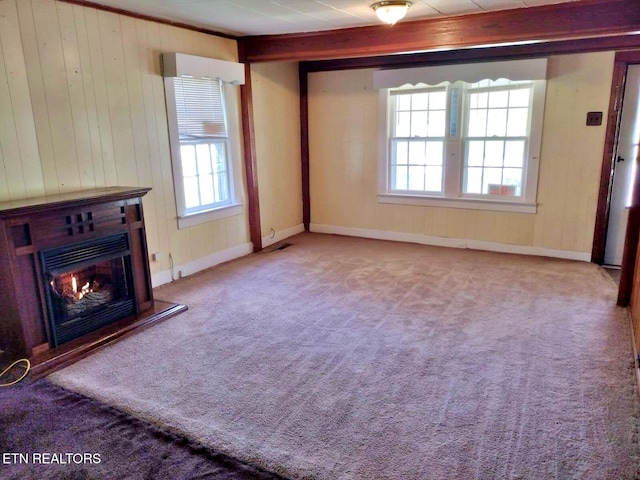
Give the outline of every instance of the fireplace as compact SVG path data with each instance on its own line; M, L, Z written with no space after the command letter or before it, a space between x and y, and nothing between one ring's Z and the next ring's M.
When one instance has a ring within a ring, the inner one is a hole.
M54 347L135 313L136 309L134 296L129 241L126 233L113 236L107 236L90 241L41 251L40 256L46 301L48 310L52 341Z
M33 366L32 374L40 376L83 357L91 351L148 325L186 310L184 305L153 301L142 202L142 197L151 189L138 187L110 187L10 202L0 202L0 355L4 352L11 358L29 358Z

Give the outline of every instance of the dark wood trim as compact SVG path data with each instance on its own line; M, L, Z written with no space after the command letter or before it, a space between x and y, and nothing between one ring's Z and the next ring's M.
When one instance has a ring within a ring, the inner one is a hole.
M109 187L101 188L35 197L19 200L0 202L0 218L3 219L68 208L73 208L85 205L94 201L104 203L122 200L128 200L137 198L143 196L152 189L149 187L126 187Z
M613 181L616 150L617 144L627 70L629 64L640 64L640 51L619 52L616 54L609 112L609 123L607 129L598 203L594 241L593 257L597 260L604 259L604 252L610 200ZM633 277L636 270L637 255L640 238L640 169L637 169L628 217L617 302L621 306L628 306L630 302L634 283L640 280Z
M250 239L253 245L253 251L258 252L262 250L262 241L258 185L256 156L255 135L252 92L251 69L250 64L245 64L245 84L240 86L242 124L244 155L244 161L246 180L249 223Z
M300 102L300 127L301 159L302 191L303 213L303 224L306 231L310 231L310 187L309 164L309 133L308 110L308 72L302 62L299 66L299 80Z
M307 33L276 35L249 36L239 38L242 61L252 62L269 61L304 61L392 54L448 49L456 49L519 42L600 37L631 34L640 30L640 3L636 0L582 0L541 6L402 22L392 27L380 25Z
M100 10L109 12L134 18L190 30L211 35L217 36L234 40L237 40L238 37L204 28L198 27L181 22L177 22L118 8L100 4L85 0L58 0L62 2Z
M621 59L616 54L612 81L603 156L594 231L591 261L598 264L604 264L606 238L614 170L614 156L617 145L617 141L625 79L626 78L627 62Z
M64 344L57 349L34 355L31 360L32 366L29 378L34 379L40 378L71 364L106 346L131 335L159 322L170 318L189 309L184 305L170 303L156 300L153 307L139 315L129 317L95 331L80 338Z
M612 36L611 37L553 41L531 44L477 48L407 54L403 55L387 55L341 59L321 60L304 62L306 70L310 72L333 71L368 68L408 68L418 66L481 62L490 60L495 61L541 57L555 55L640 48L640 35Z
M631 204L628 215L627 228L625 235L625 239L620 279L617 301L618 306L629 306L633 290L633 284L639 282L640 278L633 278L636 271L636 266L640 236L640 169L636 169L634 188L632 194ZM638 161L634 158L633 161Z

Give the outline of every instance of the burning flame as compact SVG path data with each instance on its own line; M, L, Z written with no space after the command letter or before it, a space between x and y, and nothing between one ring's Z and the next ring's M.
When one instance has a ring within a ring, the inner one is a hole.
M73 274L71 278L72 284L72 288L75 295L77 299L78 300L82 299L86 294L92 291L91 289L90 282L86 282L81 288L79 292L78 289L78 285L76 277Z
M84 297L85 295L91 291L89 282L87 282L82 288L80 292L79 293L78 299L80 299Z

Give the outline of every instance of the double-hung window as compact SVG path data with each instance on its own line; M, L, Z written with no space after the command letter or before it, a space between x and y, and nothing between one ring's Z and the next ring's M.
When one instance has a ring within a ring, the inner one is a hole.
M229 142L222 82L218 79L198 79L181 77L174 79L174 88L179 138L181 179L184 196L184 213L189 214L226 206L231 203L230 190L230 181Z
M468 86L465 97L466 101L463 144L464 158L463 193L469 195L482 195L521 198L523 193L523 182L525 178L530 131L530 119L532 108L533 82L490 81L486 80Z
M381 102L384 109L381 146L379 202L449 206L459 208L484 209L533 213L536 208L536 193L542 121L544 104L546 60L520 62L500 62L475 66L432 67L378 72L374 80L381 89Z
M178 222L180 228L240 213L242 209L236 196L237 180L233 174L233 162L237 141L233 136L233 129L229 121L230 116L234 103L225 97L234 91L222 77L242 77L237 83L244 80L242 66L234 63L180 54L163 54L163 72L165 76L165 90L168 118Z
M428 89L416 89L409 91L396 90L391 92L390 99L392 106L394 118L390 134L390 190L398 192L421 192L442 193L444 164L447 95L445 87Z

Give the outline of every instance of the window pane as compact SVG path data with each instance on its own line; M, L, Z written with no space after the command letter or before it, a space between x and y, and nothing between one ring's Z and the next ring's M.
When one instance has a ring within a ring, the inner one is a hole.
M183 176L192 176L197 174L196 165L195 153L195 149L193 145L181 145L180 149L181 155L182 170Z
M426 142L418 141L416 142L410 142L409 147L409 163L413 165L423 165L427 163L426 150Z
M442 174L443 170L442 167L436 166L427 166L426 169L426 179L425 190L432 192L442 192Z
M394 174L392 180L392 184L394 189L401 190L407 190L407 167L403 166L393 167L393 172Z
M503 91L495 91L489 92L489 108L494 108L507 107L508 105L509 91Z
M215 193L215 202L223 202L229 200L228 177L226 173L220 173L218 174L214 174L214 181L216 186Z
M223 172L227 170L226 155L225 145L222 143L212 144L212 155L214 155L214 159L215 171L219 172Z
M395 147L395 164L407 164L408 160L408 142L404 141L398 141L394 143Z
M397 105L396 109L399 110L410 110L411 102L411 95L409 94L406 94L402 95L396 95L396 105Z
M514 187L515 188L504 189L503 194L507 195L516 196L521 196L522 176L522 169L516 168L505 168L503 172L503 184L505 185Z
M411 115L411 136L414 137L414 136L423 137L427 136L428 116L428 111L414 111Z
M427 110L429 103L429 93L419 93L411 95L412 99L411 106L412 110Z
M490 109L488 113L487 128L487 136L497 136L501 137L505 136L506 132L507 113L507 109Z
M184 185L185 203L186 208L192 208L200 206L200 203L198 187L198 177L193 176L183 178Z
M432 92L430 95L430 109L435 110L446 110L446 104L447 96L446 91L441 91L439 92Z
M509 103L509 107L528 107L529 103L529 98L530 92L529 88L525 89L521 89L511 90L510 94Z
M484 92L486 93L482 93L474 94L477 100L477 107L475 108L487 108L488 106L488 93Z
M198 144L196 147L197 162L198 174L201 175L211 173L212 169L211 167L210 148L209 144Z
M429 111L428 135L434 137L445 137L446 117L446 111Z
M507 130L507 136L526 136L527 134L528 108L513 108L509 110L509 116Z
M485 151L484 166L492 166L501 167L503 164L503 155L504 141L487 141L485 145Z
M409 190L424 190L425 168L421 166L409 166Z
M426 163L430 165L443 165L444 142L438 141L430 141L426 143Z
M478 194L482 194L482 168L477 168L471 167L466 170L466 184L464 189L465 193Z
M201 205L206 205L214 203L213 180L213 175L209 174L199 176L199 182L201 201Z
M522 167L524 163L524 140L510 141L505 142L505 150L504 163L505 167Z
M483 184L482 193L487 194L491 193L496 194L496 188L499 193L502 182L502 168L485 168L483 174ZM491 192L489 191L491 187Z
M486 120L487 110L479 109L481 110L471 110L469 113L469 122L468 135L472 137L484 137L486 133Z
M400 137L410 137L410 125L411 113L407 112L398 112L396 116L396 120L395 135L393 136Z
M468 141L467 164L469 166L482 166L484 162L484 141Z

